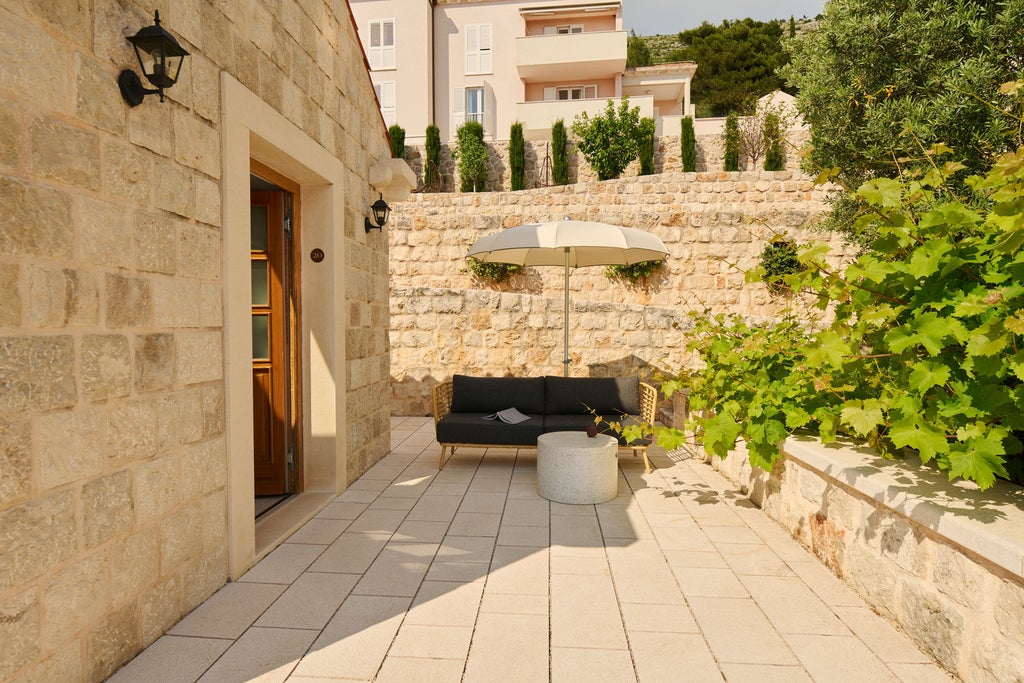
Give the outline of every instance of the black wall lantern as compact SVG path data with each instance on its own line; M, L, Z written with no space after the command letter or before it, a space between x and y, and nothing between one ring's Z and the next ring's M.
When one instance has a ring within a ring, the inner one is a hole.
M388 218L391 210L380 194L380 198L371 205L371 209L373 216L373 223L369 218L365 218L365 230L367 233L374 229L381 231L382 227L386 224Z
M132 70L123 70L118 77L118 83L123 98L132 107L139 105L147 94L159 94L161 102L164 101L163 90L172 86L176 83L185 57L190 54L160 24L158 9L154 14L154 24L140 29L135 36L126 38L132 44L142 70L147 79L156 89L149 89L144 87L139 77Z

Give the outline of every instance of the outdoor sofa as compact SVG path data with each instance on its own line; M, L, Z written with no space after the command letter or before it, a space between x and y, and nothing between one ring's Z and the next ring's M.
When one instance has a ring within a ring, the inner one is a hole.
M563 431L585 431L589 425L595 425L595 416L601 416L600 430L618 438L620 447L632 449L634 456L642 453L647 472L652 471L647 452L650 439L628 443L608 428L608 422L654 425L658 392L653 386L639 381L636 376L612 378L570 378L551 376L531 378L454 376L452 380L436 385L432 391L436 439L441 447L439 469L443 468L447 455L454 455L456 447L536 447L538 436L546 432ZM514 408L530 418L517 424L508 424L499 419L486 419L498 411Z

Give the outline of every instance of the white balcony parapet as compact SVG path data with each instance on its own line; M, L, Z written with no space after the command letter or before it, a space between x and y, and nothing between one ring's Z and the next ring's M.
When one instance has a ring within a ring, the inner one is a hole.
M600 115L605 109L609 99L613 101L615 108L619 107L621 98L593 98L594 99L564 100L549 100L517 103L516 108L516 119L523 124L524 137L533 140L546 139L550 137L550 129L555 120L562 118L568 128L579 114L585 111L590 116ZM629 97L629 107L638 107L640 117L652 118L654 109L654 97L647 96Z
M573 34L524 36L516 39L517 49L517 66L520 78L532 82L559 81L604 78L620 75L625 70L627 51L627 31L599 31Z

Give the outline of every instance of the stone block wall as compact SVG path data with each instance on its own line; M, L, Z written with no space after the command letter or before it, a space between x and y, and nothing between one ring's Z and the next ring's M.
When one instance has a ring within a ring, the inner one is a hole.
M563 269L555 267L529 268L500 285L474 277L464 260L471 244L482 236L517 224L560 219L594 220L647 230L662 238L670 253L666 266L637 286L607 278L602 267L580 268L569 273L571 375L608 375L634 371L677 371L693 360L685 348L693 318L706 310L758 318L776 316L785 307L806 303L769 293L763 285L744 283L744 270L754 267L767 240L780 233L801 241L829 239L837 262L845 254L841 241L813 230L824 208L825 190L798 172L673 173L522 191L467 194L421 193L398 205L388 226L391 256L391 353L392 409L395 415L428 415L430 387L456 373L498 375L561 375L563 346Z
M421 192L453 192L459 189L457 163L452 153L456 146L452 143L441 146L440 186L436 188L423 188L425 149L422 145L406 145L405 158L419 180ZM545 141L524 141L525 161L524 188L531 189L553 185L551 173L550 143ZM507 141L485 142L488 152L488 170L487 191L509 191L511 187ZM701 134L696 137L696 168L698 172L721 172L724 168L724 151L722 134ZM680 134L661 136L655 140L654 165L656 174L681 172ZM570 140L567 153L568 174L570 184L596 182L596 174ZM797 150L809 141L809 134L802 128L789 131L784 149L785 168L796 171L799 165ZM763 158L755 164L745 157L741 162L741 170L756 171L763 165ZM635 160L623 171L622 178L638 176L639 162Z
M101 681L221 586L226 580L225 410L221 207L221 71L234 76L351 168L350 225L359 229L370 198L365 174L372 161L387 155L384 131L346 4L327 0L219 3L196 0L157 3L164 24L190 52L180 80L160 103L155 96L131 109L121 99L115 79L122 68L139 68L126 37L153 22L153 4L139 1L43 2L0 0L0 417L0 681ZM353 477L388 450L386 319L387 245L379 241L348 251L353 283L348 289L350 452Z
M784 457L770 474L750 466L742 446L725 459L705 455L713 466L739 485L741 492L779 523L867 601L879 613L894 622L949 671L968 683L1019 683L1024 680L1024 548L1019 530L1024 522L1023 490L1003 482L984 493L971 486L949 484L944 476L908 463L881 460L863 449L824 447L812 441L790 439L783 447Z

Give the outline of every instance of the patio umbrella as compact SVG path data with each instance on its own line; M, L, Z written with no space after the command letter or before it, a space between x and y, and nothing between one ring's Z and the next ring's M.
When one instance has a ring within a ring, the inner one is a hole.
M470 248L468 256L484 262L505 263L527 266L555 265L564 267L564 291L565 303L564 326L564 376L568 376L569 354L569 267L604 265L631 265L640 262L665 259L668 252L662 240L655 235L636 229L597 222L566 220L524 224L488 235L476 241Z

